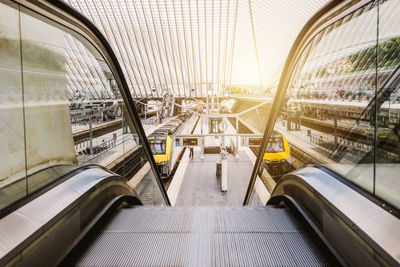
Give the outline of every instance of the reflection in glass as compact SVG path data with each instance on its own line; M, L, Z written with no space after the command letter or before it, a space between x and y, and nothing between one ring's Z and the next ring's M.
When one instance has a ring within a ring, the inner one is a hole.
M139 196L145 199L144 203L152 205L165 203L142 148L131 119L128 114L112 71L94 46L81 36L34 12L14 4L5 4L0 3L0 64L2 116L0 132L2 139L2 162L8 168L2 168L0 179L0 209L30 194L83 165L96 164L109 169L126 178ZM136 176L141 169L143 176Z
M371 169L366 169L361 163L373 157L373 127L359 116L365 109L372 94L375 75L373 64L375 60L374 50L376 42L376 8L374 4L369 4L337 21L323 30L308 43L309 49L302 56L301 65L297 65L291 84L287 91L286 101L280 117L275 125L275 130L281 132L289 142L292 156L292 167L297 168L310 162L321 164L336 171L372 193L373 189L373 173ZM307 152L307 157L302 154Z
M340 19L327 27L313 37L303 50L299 58L290 82L280 115L275 124L274 131L280 133L287 140L290 152L290 159L285 162L290 167L283 171L265 157L259 173L260 178L266 171L276 181L287 172L309 163L322 165L336 172L350 181L391 204L400 207L398 195L400 188L396 174L397 164L400 160L399 153L399 115L397 110L399 102L399 73L400 53L399 22L395 12L400 8L397 1L373 1ZM273 132L267 148L273 154L278 154ZM378 9L379 11L379 32L377 21ZM281 172L276 176L276 170Z
M65 32L43 21L36 19L34 14L30 14L26 9L21 12L21 32L23 75L25 117L26 151L26 157L28 181L28 193L35 191L39 188L64 174L65 166L73 166L77 164L69 115L69 102L65 92L67 87L66 71L65 44ZM39 174L51 170L50 175Z
M400 57L400 20L397 15L400 10L399 4L395 1L389 1L384 3L380 3L379 10L379 43L377 51L377 66L378 80L377 78L376 110L371 108L370 115L375 116L375 127L376 131L375 144L376 155L375 160L376 168L374 192L378 197L387 201L396 207L400 209L400 197L399 199L400 185L398 175L400 168L400 120L399 116L400 108L400 93L399 89L400 85L399 77Z
M0 168L0 209L8 205L25 196L27 192L26 185L26 177L24 136L24 126L23 122L24 118L22 81L20 53L20 40L18 6L8 1L6 2L0 2L0 111L0 152L0 160L2 168Z

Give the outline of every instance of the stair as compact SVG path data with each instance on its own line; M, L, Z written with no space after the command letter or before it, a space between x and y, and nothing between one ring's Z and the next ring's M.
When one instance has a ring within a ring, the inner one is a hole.
M246 266L324 266L329 265L327 260L313 243L301 225L297 223L295 217L286 209L267 206L261 207L156 207L142 206L118 211L102 228L101 233L97 233L93 239L84 246L78 247L83 253L77 257L75 264L79 266Z

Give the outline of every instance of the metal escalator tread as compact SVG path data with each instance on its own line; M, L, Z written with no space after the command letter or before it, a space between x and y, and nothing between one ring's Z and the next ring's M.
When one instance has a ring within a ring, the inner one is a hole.
M256 266L323 266L330 265L293 216L288 209L269 207L252 207L139 207L121 210L104 226L103 230L90 244L75 263L79 266Z

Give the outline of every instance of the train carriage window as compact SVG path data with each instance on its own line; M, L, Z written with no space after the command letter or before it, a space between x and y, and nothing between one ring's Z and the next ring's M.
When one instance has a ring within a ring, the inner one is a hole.
M284 152L284 147L282 137L273 137L275 138L270 138L269 142L267 146L266 151L267 153L271 153Z
M165 154L166 148L166 141L164 140L156 140L158 139L150 141L150 147L153 154L156 155Z

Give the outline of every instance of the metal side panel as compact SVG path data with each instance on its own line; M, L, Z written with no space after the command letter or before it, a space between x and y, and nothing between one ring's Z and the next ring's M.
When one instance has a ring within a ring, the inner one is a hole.
M0 266L6 264L27 266L40 265L44 266L56 264L75 243L97 215L110 203L119 196L134 196L131 188L124 182L122 178L100 167L91 166L78 170L75 175L29 202L0 220Z
M387 265L396 266L400 265L400 219L372 201L367 195L357 191L343 181L333 173L320 167L309 166L282 177L276 186L268 203L277 204L283 198L290 199L302 210L320 236L345 263L351 266L374 266Z
M120 210L102 229L101 233L93 234L93 238L75 249L84 253L72 262L79 266L240 266L327 266L329 263L295 219L288 209L268 207L140 207Z

